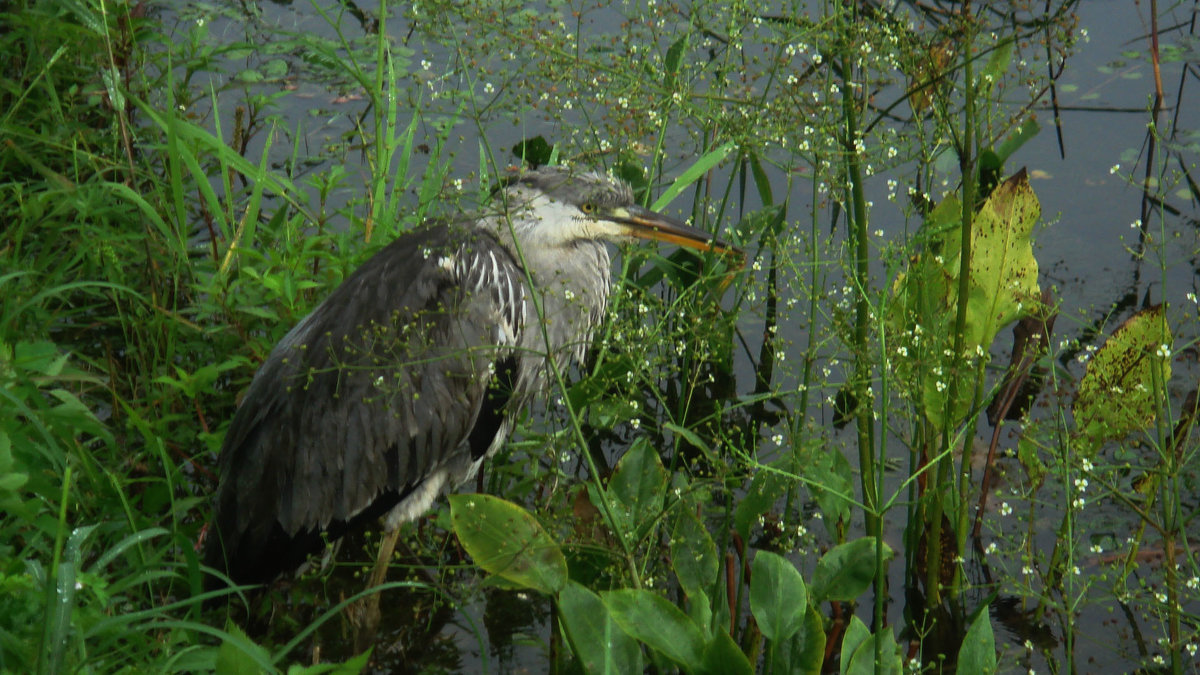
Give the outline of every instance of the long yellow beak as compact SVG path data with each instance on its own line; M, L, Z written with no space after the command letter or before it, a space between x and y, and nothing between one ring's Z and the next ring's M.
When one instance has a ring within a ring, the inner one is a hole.
M687 225L666 215L638 206L631 206L613 210L605 215L607 219L625 226L625 233L629 236L666 242L697 250L714 252L727 258L734 271L738 271L745 267L746 257L744 252L704 231Z

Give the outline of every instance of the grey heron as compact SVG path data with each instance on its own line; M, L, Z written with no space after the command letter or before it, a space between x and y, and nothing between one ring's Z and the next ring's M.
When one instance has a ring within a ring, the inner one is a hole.
M491 208L477 215L428 225L404 234L371 257L282 338L256 373L228 430L220 455L214 517L215 533L207 547L205 563L239 583L262 584L296 568L330 539L383 517L385 534L370 586L382 583L400 525L426 512L438 495L471 478L508 438L516 411L547 387L547 358L562 367L581 359L605 310L610 287L610 257L605 243L649 238L720 253L741 252L705 232L636 205L630 185L602 174L551 167L512 175L496 193Z

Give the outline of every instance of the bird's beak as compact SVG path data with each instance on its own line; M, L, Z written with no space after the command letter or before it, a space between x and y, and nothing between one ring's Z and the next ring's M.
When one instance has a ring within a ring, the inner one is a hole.
M712 251L725 257L739 270L745 266L745 254L739 249L702 230L687 225L671 217L637 206L616 208L608 214L608 219L621 225L625 236L662 241L701 251Z

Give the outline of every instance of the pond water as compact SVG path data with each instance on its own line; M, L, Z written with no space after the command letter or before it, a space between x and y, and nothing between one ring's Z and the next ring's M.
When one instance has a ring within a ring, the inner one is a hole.
M1083 377L1084 365L1076 358L1144 305L1163 303L1179 311L1171 395L1179 402L1196 384L1194 294L1200 292L1197 270L1199 189L1183 181L1166 189L1142 190L1147 161L1167 164L1172 172L1191 175L1200 147L1200 106L1196 106L1194 6L1175 7L1158 18L1164 56L1160 75L1166 99L1157 123L1165 138L1155 143L1148 135L1156 79L1149 55L1149 4L1115 0L1091 0L1076 6L1077 30L1086 31L1055 77L1055 96L1039 96L1031 111L1043 128L1008 161L1008 171L1026 166L1048 224L1034 233L1043 289L1051 286L1060 306L1054 341L1079 341L1061 351L1062 382ZM317 9L307 2L262 5L245 14L242 5L182 7L177 16L182 35L202 19L211 43L240 43L222 75L213 75L227 129L235 106L247 95L276 96L271 112L310 157L304 173L329 171L329 159L351 161L343 167L352 177L331 193L327 210L356 209L369 168L360 152L344 152L357 126L370 118L368 99L354 80L304 76L319 71L321 55L271 48L304 33L352 45L370 42L374 15L349 3ZM478 56L453 53L443 40L457 28L424 14L429 23L407 22L398 11L386 24L398 55L397 70L409 70L423 113L418 135L430 152L415 154L413 175L421 175L425 162L448 161L453 176L472 176L462 194L470 202L480 167L480 138L485 138L500 166L516 161L499 150L540 135L553 142L566 135L585 133L604 97L561 120L530 112L527 116L465 110L457 89L474 90L485 107L494 86L497 100L523 79L472 82L458 60ZM387 599L390 644L378 646L378 668L513 672L549 672L552 615L548 601L535 596L488 589L420 614L410 607L435 604L421 590ZM1121 673L1147 663L1160 649L1143 637L1163 634L1152 618L1097 591L1079 609L1074 666L1082 672ZM992 608L1004 672L1066 669L1061 625L1032 613L1017 589L1001 587ZM911 183L911 164L884 169L867 182L872 228L882 231L880 248L915 231L918 222L903 200L889 199L888 178ZM764 319L760 303L737 319L748 349L735 348L736 397L753 394ZM1101 550L1084 565L1097 570L1105 556L1120 550L1133 523L1115 507L1104 505L1086 514L1098 524L1088 531ZM812 324L802 312L780 312L779 327L788 357L802 361ZM695 128L671 130L663 170L668 178L694 160ZM621 8L588 7L580 15L594 34L618 30L626 14ZM1053 548L1060 508L1044 504L1030 535L1038 548ZM905 624L902 557L893 563L888 618L895 627ZM797 168L791 187L792 216L804 220L814 198L804 171ZM510 52L535 47L496 43L481 66L503 74ZM853 430L829 431L827 440L855 461ZM762 207L757 195L734 200L727 228L742 214ZM816 397L808 412L814 422L828 426L833 408ZM889 521L888 543L902 552L902 508ZM674 42L669 19L649 47L665 51ZM1006 328L992 351L997 365L1006 363L1010 344ZM256 159L268 136L266 123L248 145L247 156ZM443 157L436 157L440 124L453 121ZM1200 537L1195 492L1188 503L1192 538ZM779 202L789 186L787 174L770 174ZM629 433L603 443L616 460ZM1070 390L1042 400L1043 405L1069 405ZM779 387L794 390L799 372L784 372ZM835 355L815 357L841 377ZM993 429L981 422L977 439L986 446ZM1184 611L1200 615L1200 602L1194 592ZM877 260L872 271L878 277L888 273L887 260ZM829 212L828 194L818 193L818 210ZM1139 222L1161 246L1145 244ZM279 142L278 165L293 145ZM772 421L761 430L765 439L778 432ZM968 607L987 597L990 589L982 588ZM1037 51L1037 46L1023 45L1020 59ZM595 157L601 165L615 156L601 151ZM814 561L800 559L806 578ZM898 474L888 479L894 489L905 477ZM1015 431L1007 431L1006 443L1015 447ZM571 8L549 5L567 18Z

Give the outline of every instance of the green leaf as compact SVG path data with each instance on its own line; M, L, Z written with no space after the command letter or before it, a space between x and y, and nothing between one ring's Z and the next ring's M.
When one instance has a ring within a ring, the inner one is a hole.
M959 649L956 672L965 675L985 675L997 672L997 663L994 638L988 607L985 603L980 609L971 624Z
M805 475L811 479L806 485L820 509L823 523L832 537L839 537L839 529L850 521L853 502L853 470L848 461L839 448L831 445L816 448L810 455Z
M687 508L680 508L670 543L672 564L681 587L690 598L706 595L716 581L719 570L719 562L716 547L710 535L693 511Z
M674 661L686 670L695 671L703 668L705 645L702 633L692 620L677 607L661 596L642 589L620 589L603 593L602 598L612 617L625 632Z
M956 401L949 401L950 389L940 369L930 369L928 363L946 363L945 353L953 344L954 325L959 301L968 303L963 349L968 356L987 351L1001 328L1035 312L1041 303L1037 261L1032 251L1031 234L1040 217L1040 205L1023 170L996 187L980 207L972 224L972 256L969 268L968 297L957 297L962 263L961 232L961 204L950 196L932 211L918 234L924 251L911 260L907 271L898 277L893 290L895 299L889 319L896 334L905 335L920 327L922 339L919 345L914 341L906 356L896 356L894 362L900 377L909 381L913 390L922 392L922 406L929 421L940 429L948 412L956 422L969 414L974 394L972 386L958 386Z
M840 673L842 675L852 672L853 656L865 645L871 645L871 637L869 629L857 616L852 616L844 634L841 648ZM869 669L868 674L874 671Z
M704 647L703 664L699 672L715 675L752 675L755 671L749 660L727 632L722 630L717 632L713 639Z
M461 543L480 567L513 583L551 595L557 594L567 582L567 566L565 558L557 543L547 535L535 518L521 507L493 496L477 494L457 494L449 497L453 528Z
M682 57L686 49L688 40L690 33L685 31L682 36L669 46L664 62L664 77L665 87L669 90L674 88Z
M699 158L675 180L673 184L650 206L651 210L660 211L669 204L685 189L722 161L735 146L734 141L729 141Z
M1077 427L1086 441L1084 451L1093 452L1105 441L1122 439L1134 432L1149 428L1157 417L1165 386L1171 375L1171 351L1172 339L1163 308L1159 305L1138 312L1115 331L1089 362L1086 374L1080 382L1073 410Z
M807 590L801 576L793 564L781 556L765 551L759 551L753 560L750 599L752 613L765 637L778 642L786 641L800 629L806 615L808 605Z
M611 504L621 532L637 541L653 527L662 511L668 477L657 454L645 436L639 436L620 460L609 482L607 494L615 499L616 504Z
M903 673L903 662L890 627L885 627L873 636L868 633L866 626L855 616L851 622L857 622L857 626L853 626L855 630L854 645L852 650L848 650L844 639L841 657L841 673L853 675L886 675ZM880 657L877 664L876 654ZM883 643L878 650L878 643ZM850 638L849 630L846 637Z
M1004 77L1010 65L1014 42L1013 38L1007 38L1000 41L991 52L989 59L983 70L978 74L979 95L983 97L989 97L991 93Z
M1034 118L1030 117L995 147L995 153L1002 163L1006 161L1021 147L1040 132L1040 126Z
M231 623L227 627L227 634L217 653L215 672L232 675L257 675L263 672L274 672L269 653L262 647L255 643L237 626Z
M851 601L866 591L874 578L876 541L874 537L864 537L857 540L840 545L827 552L818 563L809 588L811 602L818 604L825 601ZM890 560L893 551L883 543L884 562Z
M802 673L806 675L819 675L823 668L827 638L824 623L824 617L814 604L810 603L807 608L801 630L797 632L787 644L788 650L786 660L782 663L791 663L792 673Z
M565 630L573 652L587 673L635 673L643 671L641 650L636 641L619 627L610 614L600 597L587 588L570 580L558 595L559 619Z

